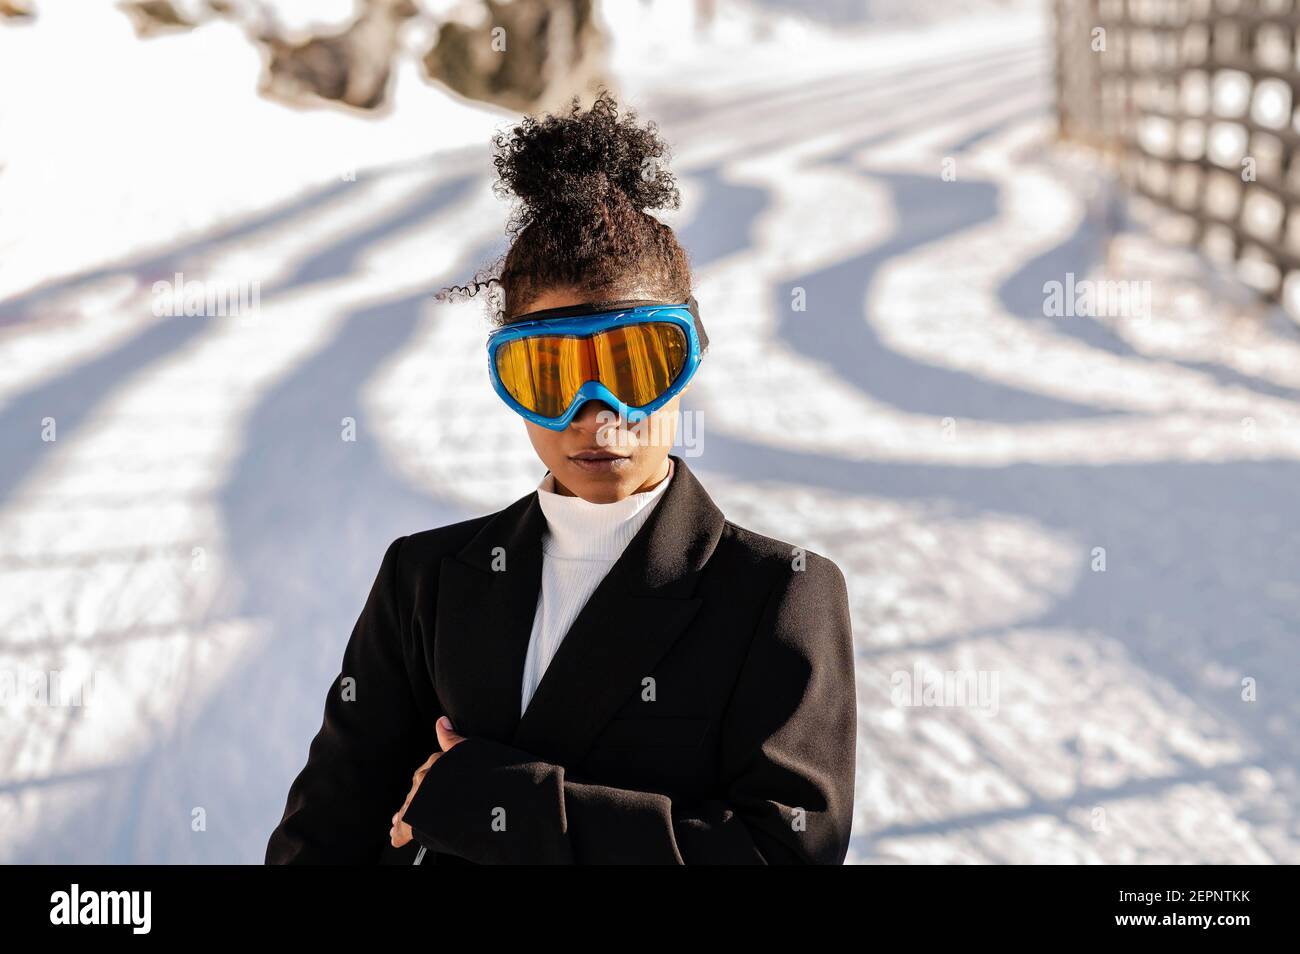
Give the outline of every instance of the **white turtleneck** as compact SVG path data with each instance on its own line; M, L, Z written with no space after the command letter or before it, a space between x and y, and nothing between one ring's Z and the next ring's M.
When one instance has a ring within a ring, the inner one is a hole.
M670 457L668 475L653 488L612 503L595 504L580 497L555 493L553 476L548 472L537 489L539 503L545 515L547 525L542 538L543 561L541 587L523 675L521 705L521 714L525 711L557 649L584 605L651 513L673 477L674 464Z

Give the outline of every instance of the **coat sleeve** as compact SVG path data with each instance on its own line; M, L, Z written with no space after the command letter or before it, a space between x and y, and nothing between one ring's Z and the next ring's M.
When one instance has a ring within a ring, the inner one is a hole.
M269 838L265 859L266 864L376 864L388 843L392 814L403 805L415 771L437 746L433 725L436 714L426 720L415 701L410 680L396 575L404 536L388 546L375 581L347 643L340 673L326 696L322 725L310 745L307 762L291 786L282 819Z
M422 845L480 863L599 864L842 864L848 852L853 809L857 717L854 660L847 591L842 573L831 561L809 552L805 570L788 570L772 591L723 718L720 753L723 783L716 799L680 802L660 793L615 788L570 777L565 769L507 745L481 738L466 738L438 759L425 776L404 817Z

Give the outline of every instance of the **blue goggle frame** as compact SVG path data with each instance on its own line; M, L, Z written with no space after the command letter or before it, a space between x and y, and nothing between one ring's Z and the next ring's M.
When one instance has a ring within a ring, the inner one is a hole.
M628 423L635 423L649 416L680 393L693 376L708 345L708 337L699 318L698 305L693 296L684 303L629 301L571 306L528 313L489 334L487 341L489 375L495 391L513 411L535 424L557 431L567 428L583 404L590 400L598 400L610 406ZM583 337L614 328L651 322L671 323L681 327L687 342L687 353L681 370L668 388L651 402L640 406L626 405L598 380L584 381L562 415L550 419L520 405L504 386L497 371L496 352L503 344L522 338L541 335Z

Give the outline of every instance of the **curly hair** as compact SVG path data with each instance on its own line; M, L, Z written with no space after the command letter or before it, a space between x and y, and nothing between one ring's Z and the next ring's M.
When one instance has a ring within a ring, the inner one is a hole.
M523 313L544 291L554 288L575 288L592 302L631 297L646 297L683 302L691 293L692 280L688 257L671 229L647 210L679 208L680 196L675 177L667 168L668 149L653 122L641 126L630 109L621 118L615 98L603 88L589 110L582 111L576 95L565 113L530 117L494 138L495 194L518 201L506 227L512 242L503 257L465 285L453 285L438 294L444 300L490 291L494 320L500 325Z

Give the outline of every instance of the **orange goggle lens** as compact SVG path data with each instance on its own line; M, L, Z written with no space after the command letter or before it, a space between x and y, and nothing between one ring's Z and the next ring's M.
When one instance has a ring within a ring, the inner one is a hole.
M541 334L507 341L496 350L495 359L498 376L510 396L525 408L544 417L561 417L583 384L596 379L627 405L641 408L668 390L685 364L688 348L686 335L680 326L667 322L648 322L609 329L585 337Z

